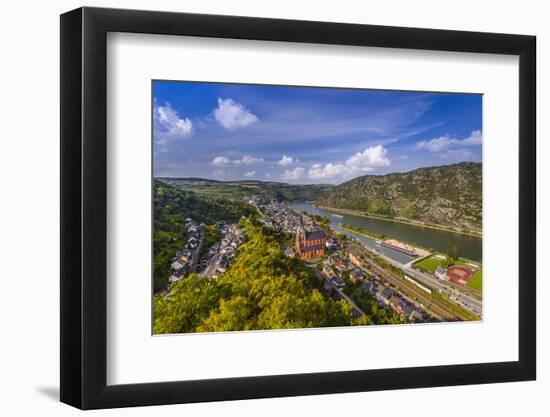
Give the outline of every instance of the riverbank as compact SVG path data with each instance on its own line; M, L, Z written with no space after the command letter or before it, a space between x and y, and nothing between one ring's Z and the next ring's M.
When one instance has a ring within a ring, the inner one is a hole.
M447 253L451 244L456 245L458 256L481 262L482 258L482 239L441 230L436 230L403 223L384 221L372 218L343 213L341 218L337 218L332 215L334 212L315 207L309 202L291 203L292 208L299 212L305 211L309 213L324 216L330 219L331 228L342 233L350 234L364 240L369 239L374 246L375 240L384 240L369 236L369 237L353 234L353 231L343 229L340 225L344 224L363 229L369 232L373 232L386 238L392 238L417 247L442 253ZM387 255L402 263L409 263L413 258L405 259L406 255L391 251ZM387 248L381 245L378 249L385 254Z
M376 233L360 228L352 226L345 224L341 224L340 227L345 230L367 237L374 238L372 239L383 241L388 239L388 236L383 235ZM417 256L421 258L432 255L434 253L433 249L424 248L414 243L410 242L404 242L398 241L399 243L403 243L409 246L417 252Z
M377 215L367 214L364 212L355 210L335 208L318 205L314 203L312 205L317 208L335 212L379 220L404 224L448 232L478 238L482 238L482 233L473 231L465 231L449 227L416 221L399 218L391 218Z
M341 222L340 226L342 229L365 236L365 237L369 237L376 240L382 240L387 238L388 237L379 233L369 231L365 229L352 226L349 225Z

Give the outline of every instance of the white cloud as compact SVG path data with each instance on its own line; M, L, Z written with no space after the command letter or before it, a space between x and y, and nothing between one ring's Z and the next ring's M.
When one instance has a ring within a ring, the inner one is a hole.
M255 175L257 173L255 172L257 171L254 170L244 173L244 176L247 177L251 177Z
M387 150L381 145L371 147L367 148L362 152L358 152L342 163L313 164L310 168L308 172L309 177L313 179L326 179L333 178L338 176L347 177L354 175L370 172L379 167L390 166L390 161L387 155Z
M428 141L421 141L416 144L417 148L426 149L431 152L439 152L449 148L451 146L453 138L451 140L450 136L446 135L441 137L432 139Z
M220 166L233 164L236 165L250 165L260 163L264 161L263 158L256 158L252 156L248 155L244 155L239 159L231 160L224 156L218 156L213 159L211 163L214 165L218 165Z
M217 156L212 160L212 164L214 165L221 166L230 164L231 162L227 157L221 156Z
M263 162L263 159L261 158L256 158L252 156L248 155L244 155L241 159L239 159L232 161L235 164L240 164L249 165Z
M482 144L482 134L481 130L474 130L470 135L470 136L462 140L461 143L464 146L481 146Z
M294 158L289 156L283 155L279 161L277 163L282 166L286 166L299 162L297 158Z
M218 98L218 106L214 111L214 117L223 127L229 130L246 127L258 121L258 117L241 104L230 98L225 99L221 98Z
M308 172L309 177L313 179L317 179L330 178L337 176L343 175L345 168L343 164L338 163L338 164L329 163L323 166L320 164L315 164L311 166Z
M305 170L304 168L300 167L296 167L295 169L291 170L287 170L282 174L281 179L288 181L297 180L303 177Z
M472 161L480 160L470 149L462 148L460 149L455 149L449 150L444 152L439 155L441 158L451 162Z
M430 140L417 142L416 147L420 149L425 149L431 152L438 152L445 151L450 148L455 147L470 147L481 146L482 142L482 132L479 130L474 130L468 137L461 139L452 138L450 135L446 135L436 138Z
M176 110L174 110L168 102L165 106L156 106L154 109L154 119L168 134L180 137L188 137L192 135L193 131L193 124L191 120L187 118L181 118Z
M345 161L346 168L352 171L372 171L374 168L379 167L389 166L390 162L386 155L387 155L387 150L381 145L371 147L367 148L362 152L357 153Z

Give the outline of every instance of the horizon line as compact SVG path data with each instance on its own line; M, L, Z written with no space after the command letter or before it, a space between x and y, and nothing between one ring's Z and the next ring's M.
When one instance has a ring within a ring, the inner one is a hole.
M416 168L408 171L398 171L382 174L367 174L348 179L339 183L294 183L272 180L248 179L231 179L225 180L202 177L191 176L153 175L152 179L181 179L179 180L189 179L204 180L222 183L241 182L250 182L273 183L291 185L316 185L337 186L356 179L364 177L373 176L379 177L397 174L405 174L424 169L444 167L465 164L471 164L482 165L482 162L466 161L459 162L450 164L434 165Z

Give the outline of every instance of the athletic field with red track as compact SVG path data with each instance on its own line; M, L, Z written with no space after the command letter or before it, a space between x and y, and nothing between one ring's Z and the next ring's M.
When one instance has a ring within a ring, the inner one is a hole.
M450 281L456 284L461 285L465 285L469 280L473 276L477 270L476 268L465 265L458 265L449 267L447 271L447 275Z

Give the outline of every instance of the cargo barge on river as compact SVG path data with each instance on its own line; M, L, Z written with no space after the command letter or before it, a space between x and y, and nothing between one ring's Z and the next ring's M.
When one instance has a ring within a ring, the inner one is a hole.
M393 239L387 239L389 240L382 241L381 244L383 246L392 249L410 256L416 257L420 255L419 254L417 250L413 247Z

